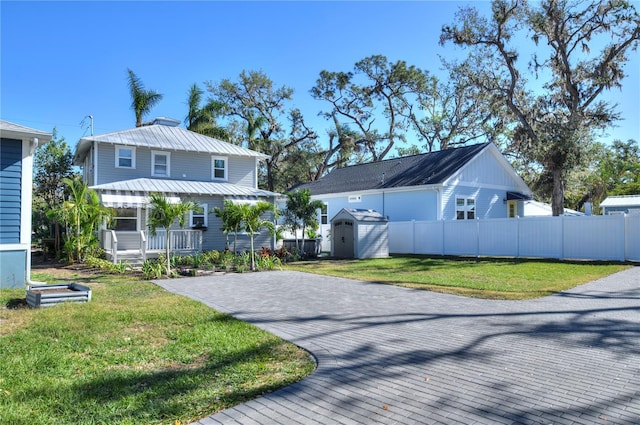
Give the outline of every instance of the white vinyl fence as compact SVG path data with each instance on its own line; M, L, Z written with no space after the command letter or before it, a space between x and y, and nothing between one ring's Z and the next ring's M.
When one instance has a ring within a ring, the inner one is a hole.
M518 257L591 260L640 261L640 213L626 215L592 216L529 217L521 218L394 222L388 222L389 252L400 254L421 254L444 255Z

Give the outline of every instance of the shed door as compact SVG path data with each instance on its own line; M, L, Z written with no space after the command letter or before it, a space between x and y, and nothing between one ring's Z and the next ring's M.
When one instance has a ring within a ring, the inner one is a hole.
M354 231L353 227L354 225L353 221L347 220L340 220L333 223L334 256L344 258L354 258Z

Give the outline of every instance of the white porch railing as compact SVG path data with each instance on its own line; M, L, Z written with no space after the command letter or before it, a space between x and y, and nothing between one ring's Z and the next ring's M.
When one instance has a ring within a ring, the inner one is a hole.
M113 262L117 263L118 239L114 230L104 230L103 233L103 244L102 248L106 251L111 254Z
M130 256L133 255L139 258L140 260L145 261L149 252L164 252L166 249L166 230L158 230L154 236L145 231L133 232L119 232L112 230L104 230L102 234L102 247L107 253L109 257L114 263L118 263L118 256L126 254ZM197 252L202 250L202 231L198 230L169 230L171 252Z
M172 252L175 251L200 251L202 248L202 231L198 230L170 230L170 244ZM166 230L157 230L156 235L148 234L147 245L148 250L166 250Z

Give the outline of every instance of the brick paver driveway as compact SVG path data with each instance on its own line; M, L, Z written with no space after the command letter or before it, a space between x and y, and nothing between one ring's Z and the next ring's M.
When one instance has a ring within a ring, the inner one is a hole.
M640 424L640 266L554 296L528 301L497 301L473 299L370 283L292 272L264 272L156 282L168 290L197 299L214 308L254 324L311 351L318 361L318 371L297 384L201 420L201 424L296 424L576 424Z

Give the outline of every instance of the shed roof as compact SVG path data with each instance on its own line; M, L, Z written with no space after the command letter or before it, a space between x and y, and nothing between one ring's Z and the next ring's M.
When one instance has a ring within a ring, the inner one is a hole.
M291 189L310 189L313 195L412 186L439 184L444 182L491 144L485 143L463 147L446 149L439 151L370 163L339 168L335 169L315 182L305 183L294 187Z
M267 155L191 131L180 127L156 124L126 130L81 138L77 145L74 160L74 165L81 165L93 142L130 146L145 147L153 149L177 151L198 152L212 154L252 157L263 159L268 157Z
M600 203L600 207L640 207L640 195L623 195L621 196L610 196L608 197Z
M52 139L52 134L35 129L20 125L4 120L0 120L0 135L1 137L21 139L25 137L43 139L39 142L47 142Z
M344 213L345 213L353 217L356 221L363 222L387 222L388 219L378 212L374 210L368 209L355 209L343 208L337 213L331 221L332 221L339 216Z
M154 179L148 178L139 178L135 179L120 181L93 186L90 188L102 191L108 190L150 193L152 192L197 195L210 195L227 196L250 197L274 197L279 195L277 193L259 189L222 182L211 182L199 181L177 180Z

